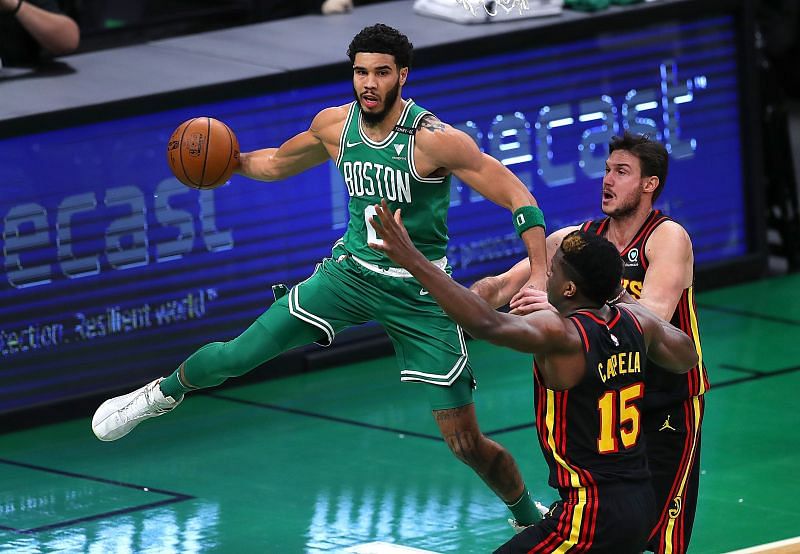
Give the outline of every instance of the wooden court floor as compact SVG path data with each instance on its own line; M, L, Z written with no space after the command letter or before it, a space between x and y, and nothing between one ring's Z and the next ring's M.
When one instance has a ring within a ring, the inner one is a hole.
M89 429L90 412L80 419L0 435L0 552L160 553L164 552L301 553L489 552L511 536L506 510L470 470L456 461L439 438L419 385L401 384L392 356L327 370L190 396L176 412L145 424L120 442L100 443ZM703 347L714 389L708 393L701 462L702 481L691 553L722 553L800 536L800 274L704 293L699 298ZM546 485L546 471L533 429L530 358L473 341L469 347L479 383L475 401L483 430L512 450L535 497L547 504L556 496Z

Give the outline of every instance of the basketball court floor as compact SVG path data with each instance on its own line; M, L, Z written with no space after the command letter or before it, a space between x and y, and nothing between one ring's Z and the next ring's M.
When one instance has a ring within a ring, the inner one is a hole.
M0 552L166 553L170 552L277 553L488 553L511 536L506 509L470 470L455 460L439 437L422 390L413 384L401 384L392 356L316 372L190 396L176 412L142 425L126 438L114 443L97 442L89 429L90 412L80 419L0 435ZM690 553L723 553L784 540L784 546L762 546L746 552L798 552L800 544L788 540L800 535L800 403L800 274L705 293L698 296L704 355L712 381L703 433L700 501ZM512 450L534 496L548 505L556 496L546 485L546 470L532 424L530 357L473 341L469 347L479 383L475 401L483 430Z

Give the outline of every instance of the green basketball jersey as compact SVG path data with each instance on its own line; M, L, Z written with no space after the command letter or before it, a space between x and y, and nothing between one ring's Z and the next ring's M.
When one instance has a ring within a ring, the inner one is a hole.
M367 221L375 212L373 206L385 198L392 210L401 209L403 221L415 246L431 261L445 257L448 238L447 229L447 216L450 200L450 177L424 177L419 175L414 164L415 131L420 120L428 112L408 99L393 131L381 143L370 140L362 130L361 111L357 101L352 103L340 138L340 147L336 165L343 177L349 194L349 223L343 239L345 248L352 254L365 261L384 267L394 266L388 256L367 246L369 241L374 242L377 234Z

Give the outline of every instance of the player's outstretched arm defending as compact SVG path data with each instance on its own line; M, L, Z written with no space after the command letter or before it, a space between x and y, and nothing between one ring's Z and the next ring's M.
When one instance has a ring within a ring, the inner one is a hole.
M487 276L474 283L469 289L485 300L496 309L508 304L512 314L523 315L537 311L544 308L542 289L536 290L526 285L530 282L531 274L531 266L528 260L523 259L506 271L500 274ZM551 233L546 239L546 268L550 267L552 257L566 235L580 227L577 226L568 226Z
M581 353L582 344L575 327L561 315L551 310L539 311L524 317L497 312L481 298L456 282L426 259L412 243L403 225L400 210L392 214L384 200L376 209L378 221L374 219L370 222L383 240L382 244L370 244L374 248L384 251L393 261L409 270L420 283L426 288L452 319L477 338L525 352L537 354L551 354L568 355ZM697 354L689 337L644 308L636 308L634 312L642 327L649 358L671 371L683 374L697 363ZM554 382L564 382L563 377L554 375Z
M520 318L496 311L482 299L450 278L446 273L428 261L413 244L402 222L400 209L392 214L385 199L381 205L376 207L378 221L374 218L370 221L377 233L383 240L382 244L370 243L370 247L383 251L397 264L409 270L425 289L429 291L450 317L476 338L525 352L541 352L554 347L553 336L561 325L558 320L562 318L553 312L541 312L532 315L538 320L542 320L541 326L533 325Z

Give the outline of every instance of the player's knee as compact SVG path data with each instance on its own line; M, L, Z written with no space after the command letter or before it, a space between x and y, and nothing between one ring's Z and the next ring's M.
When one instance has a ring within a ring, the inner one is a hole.
M455 433L454 435L445 438L447 444L454 456L459 460L469 466L474 467L482 465L482 451L480 444L483 437L478 433Z

